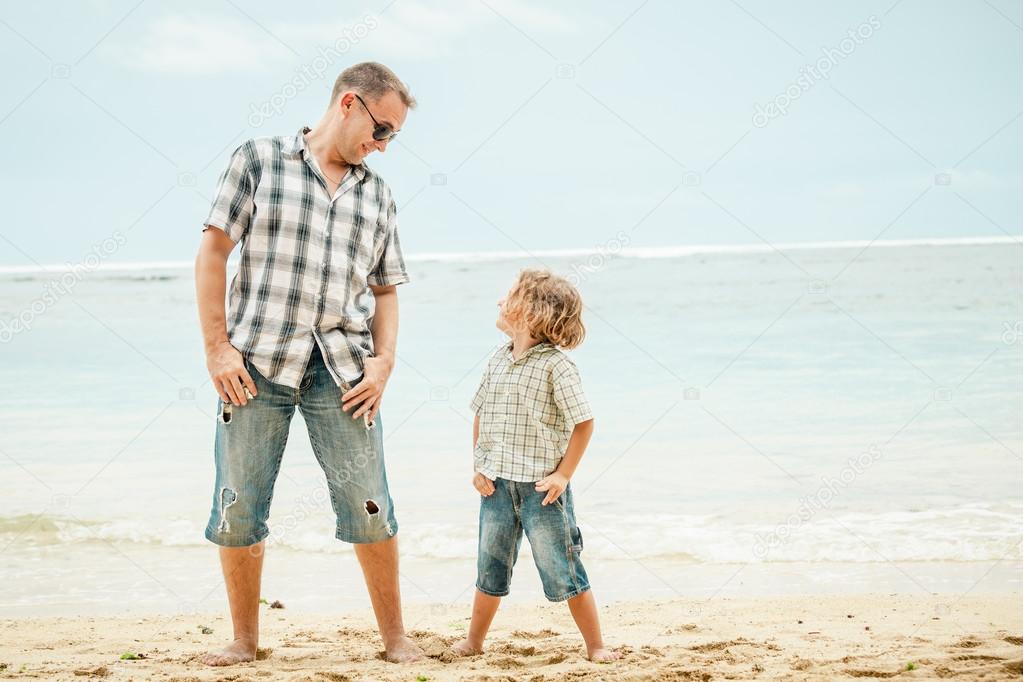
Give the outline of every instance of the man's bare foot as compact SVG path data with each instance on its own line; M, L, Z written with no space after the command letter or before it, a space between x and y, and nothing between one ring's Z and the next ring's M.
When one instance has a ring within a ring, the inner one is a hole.
M452 655L459 657L480 655L484 652L482 646L474 646L467 637L454 644L449 650Z
M201 661L207 665L214 666L226 666L255 660L257 647L255 642L243 640L236 640L219 652L208 652L201 657Z
M402 636L390 644L385 644L385 659L390 662L399 663L410 663L424 660L425 656L418 645L406 636Z
M598 663L608 663L620 659L620 654L610 649L604 648L599 648L589 652L588 657L590 661Z

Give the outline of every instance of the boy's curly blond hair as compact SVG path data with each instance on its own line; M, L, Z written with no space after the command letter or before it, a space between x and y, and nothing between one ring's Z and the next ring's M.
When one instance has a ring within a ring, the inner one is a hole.
M581 317L583 304L580 294L570 282L546 270L523 269L505 300L505 317L514 324L524 323L533 338L548 342L565 349L573 349L581 344L585 336L585 329Z

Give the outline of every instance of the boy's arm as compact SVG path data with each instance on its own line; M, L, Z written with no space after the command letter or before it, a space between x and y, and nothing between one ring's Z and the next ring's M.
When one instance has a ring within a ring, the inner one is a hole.
M555 472L564 476L566 480L570 480L574 473L580 461L591 438L594 427L594 418L576 424L567 447L565 454Z
M490 496L496 489L492 480L483 474L475 471L472 480L474 488L484 496ZM474 417L473 428L473 450L475 459L475 448L478 441L480 421L478 412Z
M594 419L590 418L575 425L564 455L556 470L536 483L535 490L548 492L541 505L548 505L557 500L566 488L579 463L592 436L594 427Z

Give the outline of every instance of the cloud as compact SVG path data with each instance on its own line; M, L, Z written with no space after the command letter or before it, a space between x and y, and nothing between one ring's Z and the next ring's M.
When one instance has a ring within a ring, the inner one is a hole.
M366 12L336 21L273 21L253 14L253 19L238 12L213 14L193 13L164 14L150 20L139 33L128 39L111 40L99 48L106 57L130 69L167 75L217 75L248 72L290 65L313 54L319 47L334 45L357 25L372 24L372 29L358 43L359 49L396 57L437 58L456 53L457 42L508 23L535 40L576 31L579 21L550 9L519 0L487 0L487 4L457 0L395 0L382 15Z
M148 23L142 31L129 42L109 42L100 48L107 58L114 60L131 69L167 75L213 75L264 68L295 57L289 50L245 17L212 16L197 14L171 14L162 16Z

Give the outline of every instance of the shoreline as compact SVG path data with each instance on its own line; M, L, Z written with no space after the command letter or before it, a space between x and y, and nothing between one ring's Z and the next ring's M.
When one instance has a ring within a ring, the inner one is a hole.
M467 263L543 258L583 258L591 256L645 259L683 258L692 256L761 254L794 251L846 250L872 248L1000 246L1021 243L1023 235L990 235L974 237L939 237L910 239L779 242L775 244L758 243L665 245L650 247L629 247L621 244L613 250L597 247L569 248L526 251L440 252L408 253L404 259L408 262L434 262ZM0 264L0 277L23 275L48 275L64 273L77 266L89 271L112 272L128 272L144 270L187 270L195 267L192 260L174 261L129 261L101 263L94 267L86 267L79 263L70 262L24 265Z
M678 680L887 678L902 675L912 678L1015 679L1023 674L1023 595L868 595L613 602L599 605L607 644L624 655L620 662L600 666L585 660L581 639L564 604L502 605L482 656L450 661L442 652L465 632L470 611L463 605L411 605L405 609L406 629L430 657L424 662L403 666L383 662L371 610L332 616L261 607L263 660L228 668L208 668L197 660L201 652L224 645L231 628L226 614L203 612L175 616L35 618L0 621L0 679L164 679L176 681L226 679L292 680L527 679L534 680L587 679ZM123 653L141 657L122 661Z

